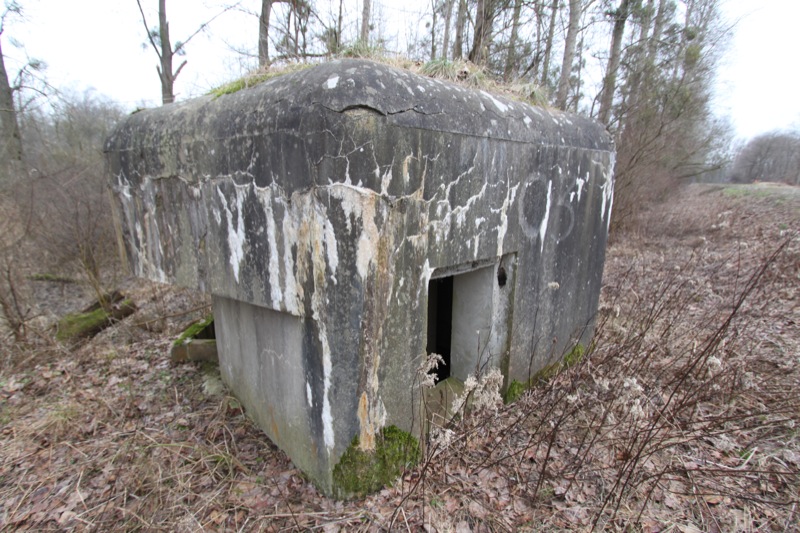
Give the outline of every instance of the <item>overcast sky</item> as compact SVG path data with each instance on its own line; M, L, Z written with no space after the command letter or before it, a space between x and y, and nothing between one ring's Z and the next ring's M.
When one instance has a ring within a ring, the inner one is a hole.
M81 91L91 88L131 109L142 104L151 106L160 103L160 87L156 71L156 57L152 49L143 46L146 36L135 0L21 0L25 13L24 19L10 22L2 38L9 71L27 56L47 62L46 78L55 88ZM733 27L731 44L721 63L718 78L716 107L721 115L729 115L739 137L746 139L763 132L788 127L800 128L800 71L798 59L800 52L800 0L722 0L725 16ZM252 48L257 32L257 18L239 11L231 11L220 16L210 26L210 30L194 38L188 47L188 64L178 79L176 92L179 99L202 94L226 81L240 76L248 66L236 49ZM167 4L172 41L184 39L203 23L221 11L224 0L169 0ZM415 1L373 0L397 29L388 28L404 38L419 18L414 9ZM241 5L256 10L259 2L255 0L244 0ZM355 20L359 1L348 0ZM156 0L141 0L148 9L156 9ZM157 24L155 11L150 11L150 26ZM18 41L24 48L12 46L11 39Z

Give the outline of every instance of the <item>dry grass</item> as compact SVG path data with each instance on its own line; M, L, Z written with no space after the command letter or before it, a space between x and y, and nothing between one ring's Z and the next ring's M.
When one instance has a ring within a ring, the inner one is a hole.
M362 500L340 503L322 497L244 415L235 399L217 391L217 370L212 366L172 366L168 361L169 342L184 323L204 313L202 301L178 290L140 284L129 290L141 311L87 343L69 348L37 340L15 348L0 376L0 528L7 530L317 530L541 531L564 530L725 531L781 531L799 528L800 402L798 395L800 240L792 231L800 225L800 201L798 195L750 196L696 186L652 214L641 235L617 236L609 250L596 343L583 360L511 405L474 411L452 426L453 434L431 443L426 460L392 486Z
M344 50L337 57L366 59L417 74L447 81L475 89L483 90L529 104L541 107L549 107L549 95L544 87L523 80L507 83L495 78L483 67L466 60L434 60L424 63L413 61L404 56L392 55L380 48L366 46L362 43L356 43ZM266 69L258 69L241 78L214 89L209 93L218 97L257 85L270 79L309 68L314 63L295 63L290 62L271 65Z

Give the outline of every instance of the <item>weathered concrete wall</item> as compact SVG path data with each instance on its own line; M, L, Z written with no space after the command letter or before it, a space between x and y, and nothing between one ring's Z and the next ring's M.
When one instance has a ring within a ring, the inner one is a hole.
M364 61L345 59L278 78L219 99L210 96L131 115L108 140L107 154L125 251L136 275L204 290L214 295L223 378L261 426L324 490L331 492L331 470L356 435L369 448L376 432L387 423L411 430L417 391L414 373L425 352L428 282L433 277L455 275L453 283L490 296L490 332L480 323L458 322L481 331L468 340L456 339L459 351L474 347L482 363L502 367L507 379L523 380L579 340L586 341L597 305L612 198L613 147L604 129L587 119L541 109ZM453 297L459 313L479 304L460 290ZM491 273L458 277L483 267ZM454 376L472 369L453 369Z

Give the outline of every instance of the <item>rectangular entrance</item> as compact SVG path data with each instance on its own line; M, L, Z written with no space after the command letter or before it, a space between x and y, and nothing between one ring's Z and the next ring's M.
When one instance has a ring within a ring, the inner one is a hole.
M436 371L436 382L452 377L465 381L467 377L488 360L488 346L492 329L492 320L494 304L493 298L496 264L452 275L445 271L430 280L428 290L427 353L436 353L442 356L444 362Z
M428 302L427 343L426 350L428 354L435 353L441 355L444 361L436 370L436 382L446 379L450 376L451 362L452 303L453 297L453 276L435 279L431 279L429 283Z

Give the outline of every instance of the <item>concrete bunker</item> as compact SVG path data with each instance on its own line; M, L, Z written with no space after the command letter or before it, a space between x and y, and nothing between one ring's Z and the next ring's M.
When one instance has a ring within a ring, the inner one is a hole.
M590 337L598 299L612 199L613 147L605 130L589 119L539 108L363 60L340 60L276 78L255 87L217 98L208 96L130 115L109 138L106 147L121 247L135 275L207 291L212 295L222 378L269 437L327 494L344 495L332 472L356 443L360 452L381 449L382 435L419 434L417 369L429 351L446 351L448 375L462 380L477 369L501 368L507 383L526 380L552 360Z

